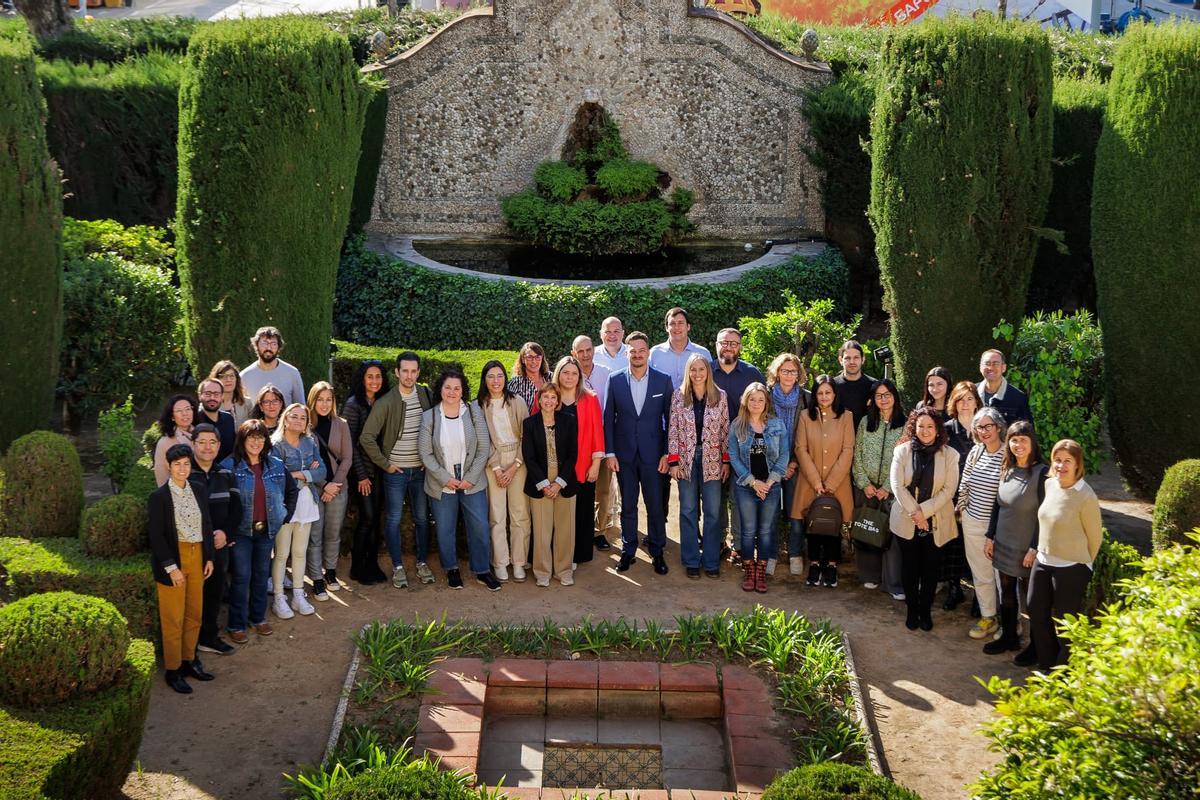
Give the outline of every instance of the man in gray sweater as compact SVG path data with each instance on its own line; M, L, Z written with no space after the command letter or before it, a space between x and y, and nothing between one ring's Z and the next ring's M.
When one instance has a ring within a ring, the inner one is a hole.
M278 329L272 326L263 326L258 329L250 341L251 347L258 359L240 372L245 397L255 399L265 385L272 384L283 393L286 406L295 403L305 404L306 398L302 377L296 367L278 357L278 353L284 348L284 342Z

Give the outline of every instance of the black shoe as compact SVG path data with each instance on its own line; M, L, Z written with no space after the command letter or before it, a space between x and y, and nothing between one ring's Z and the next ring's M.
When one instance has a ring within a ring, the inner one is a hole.
M822 572L821 585L827 588L836 588L838 584L837 566L833 564L823 567Z
M452 569L447 571L447 579L449 587L453 589L462 589L464 584L459 569Z
M1027 668L1035 666L1038 662L1036 650L1032 640L1029 645L1014 657L1013 661L1014 665Z
M919 615L915 609L909 608L907 612L905 625L910 630L917 630L920 623Z
M385 581L381 576L377 578L370 574L365 574L357 573L352 570L350 574L350 578L361 585L365 586L376 585Z
M994 655L1010 651L1015 651L1020 649L1020 640L1015 637L1010 637L1006 635L1002 635L1000 639L993 640L985 643L982 649L985 654Z
M489 572L477 574L475 579L489 590L493 592L499 591L501 588L501 584L496 578L490 570Z
M191 694L193 690L178 670L167 670L165 674L165 678L168 685L175 691L182 694Z
M931 631L933 628L933 623L930 611L925 611L920 614L919 627L924 631Z
M686 570L687 578L695 580L699 580L700 576L700 572L699 568L692 567L688 567Z
M706 569L705 574L708 578L719 579L720 575L720 571L719 568L710 570Z
M611 545L606 536L600 535L596 535L594 538L594 546L596 550L603 551L607 551L611 549Z
M952 611L963 602L964 596L960 585L958 581L949 581L947 584L947 595L942 607L947 611Z
M653 558L653 566L655 574L664 575L668 574L669 569L664 557L665 556L659 555L654 557Z
M202 681L210 681L214 679L214 675L205 671L202 663L197 657L192 660L185 660L181 662L181 666L178 672L185 677L190 677Z
M815 587L819 585L821 581L821 575L822 571L820 565L814 562L810 564L808 576L806 580L806 585Z
M329 588L336 591L340 587L335 569L326 569L324 575L324 579Z
M629 555L622 555L617 567L617 571L622 573L628 571L634 562L636 557Z
M224 655L232 654L236 649L218 637L212 641L199 643L198 642L197 649L199 651Z

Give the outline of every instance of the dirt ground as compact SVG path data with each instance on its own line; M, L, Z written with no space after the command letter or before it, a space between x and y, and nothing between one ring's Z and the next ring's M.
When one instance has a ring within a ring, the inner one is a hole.
M438 571L439 584L402 591L383 585L334 593L312 617L281 621L271 618L276 634L266 638L255 636L232 657L207 656L205 664L218 678L207 685L194 682L195 694L179 697L157 677L139 759L124 789L128 800L239 799L280 797L281 774L321 758L353 649L350 634L368 621L401 617L440 617L471 622L555 620L567 624L586 617L653 619L669 624L674 616L746 608L758 602L833 621L847 630L874 721L885 771L929 800L966 798L965 786L998 759L977 729L991 718L991 698L977 680L993 674L1020 679L1024 673L1005 658L985 656L966 634L972 622L963 608L945 613L935 604L933 632L910 632L903 627L904 606L881 592L862 589L847 566L838 589L810 588L781 569L765 597L740 591L738 571L725 567L720 581L689 581L678 563L677 544L668 549L669 576L655 576L648 561L640 561L624 576L615 571L616 555L603 555L580 567L575 586L540 589L531 582L509 585L494 595L471 581L463 591L449 590ZM1149 537L1149 506L1130 500L1111 470L1094 481L1106 504L1106 523L1123 539L1146 547ZM668 536L678 541L677 517L673 512Z

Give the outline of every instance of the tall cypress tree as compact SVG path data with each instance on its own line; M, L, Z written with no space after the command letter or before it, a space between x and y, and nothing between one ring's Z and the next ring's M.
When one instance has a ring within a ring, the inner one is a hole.
M273 324L281 330L288 345L282 356L297 365L309 383L325 376L331 331L333 294L340 249L347 224L368 94L346 39L313 20L294 16L225 22L204 27L191 38L180 89L179 172L176 228L178 265L185 308L188 358L198 375L222 358L249 360L248 341L258 325Z
M1196 351L1200 336L1200 99L1200 27L1193 25L1134 25L1126 32L1115 56L1104 129L1097 149L1093 186L1092 247L1098 309L1103 331L1107 389L1107 421L1123 476L1133 486L1150 497L1171 464L1200 454L1200 416L1196 403L1200 388Z
M977 19L951 18L895 30L886 43L871 129L872 184L869 214L874 230L899 386L908 399L919 395L925 371L938 364L949 369L954 379L978 379L978 355L993 344L992 328L1002 317L1015 323L1022 317L1036 244L1035 229L1042 221L1050 188L1052 121L1051 51L1045 34L1035 25L1003 22L985 16Z
M0 299L0 386L4 387L5 409L0 418L0 452L19 436L48 424L53 412L54 391L58 370L62 307L61 231L62 221L62 197L58 168L48 152L45 128L46 108L36 73L33 43L23 19L0 20L0 143L0 273L3 277Z

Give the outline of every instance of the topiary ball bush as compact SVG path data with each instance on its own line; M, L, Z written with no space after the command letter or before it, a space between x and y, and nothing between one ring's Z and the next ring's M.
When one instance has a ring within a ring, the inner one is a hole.
M442 770L426 759L418 759L404 763L393 761L384 766L360 772L347 779L338 781L324 794L325 800L478 800L482 794L470 786L472 778L462 774Z
M919 795L863 767L829 762L825 762L797 768L779 777L767 787L762 796L762 800L920 800Z
M148 515L146 502L130 494L121 494L105 498L85 510L80 530L80 538L85 552L92 557L125 557L133 555L145 549Z
M76 537L84 502L81 464L75 448L65 436L47 431L35 431L19 438L12 444L3 459L2 469L5 476L0 504L3 508L0 517L3 521L3 535L29 537Z
M1200 459L1189 459L1178 462L1166 470L1155 499L1152 532L1153 549L1157 551L1176 544L1189 543L1186 533L1200 526Z
M99 598L67 592L53 592L25 597L0 609L0 702L23 707L39 707L60 703L78 693L95 691L112 683L125 659L130 639L125 619L109 601Z

